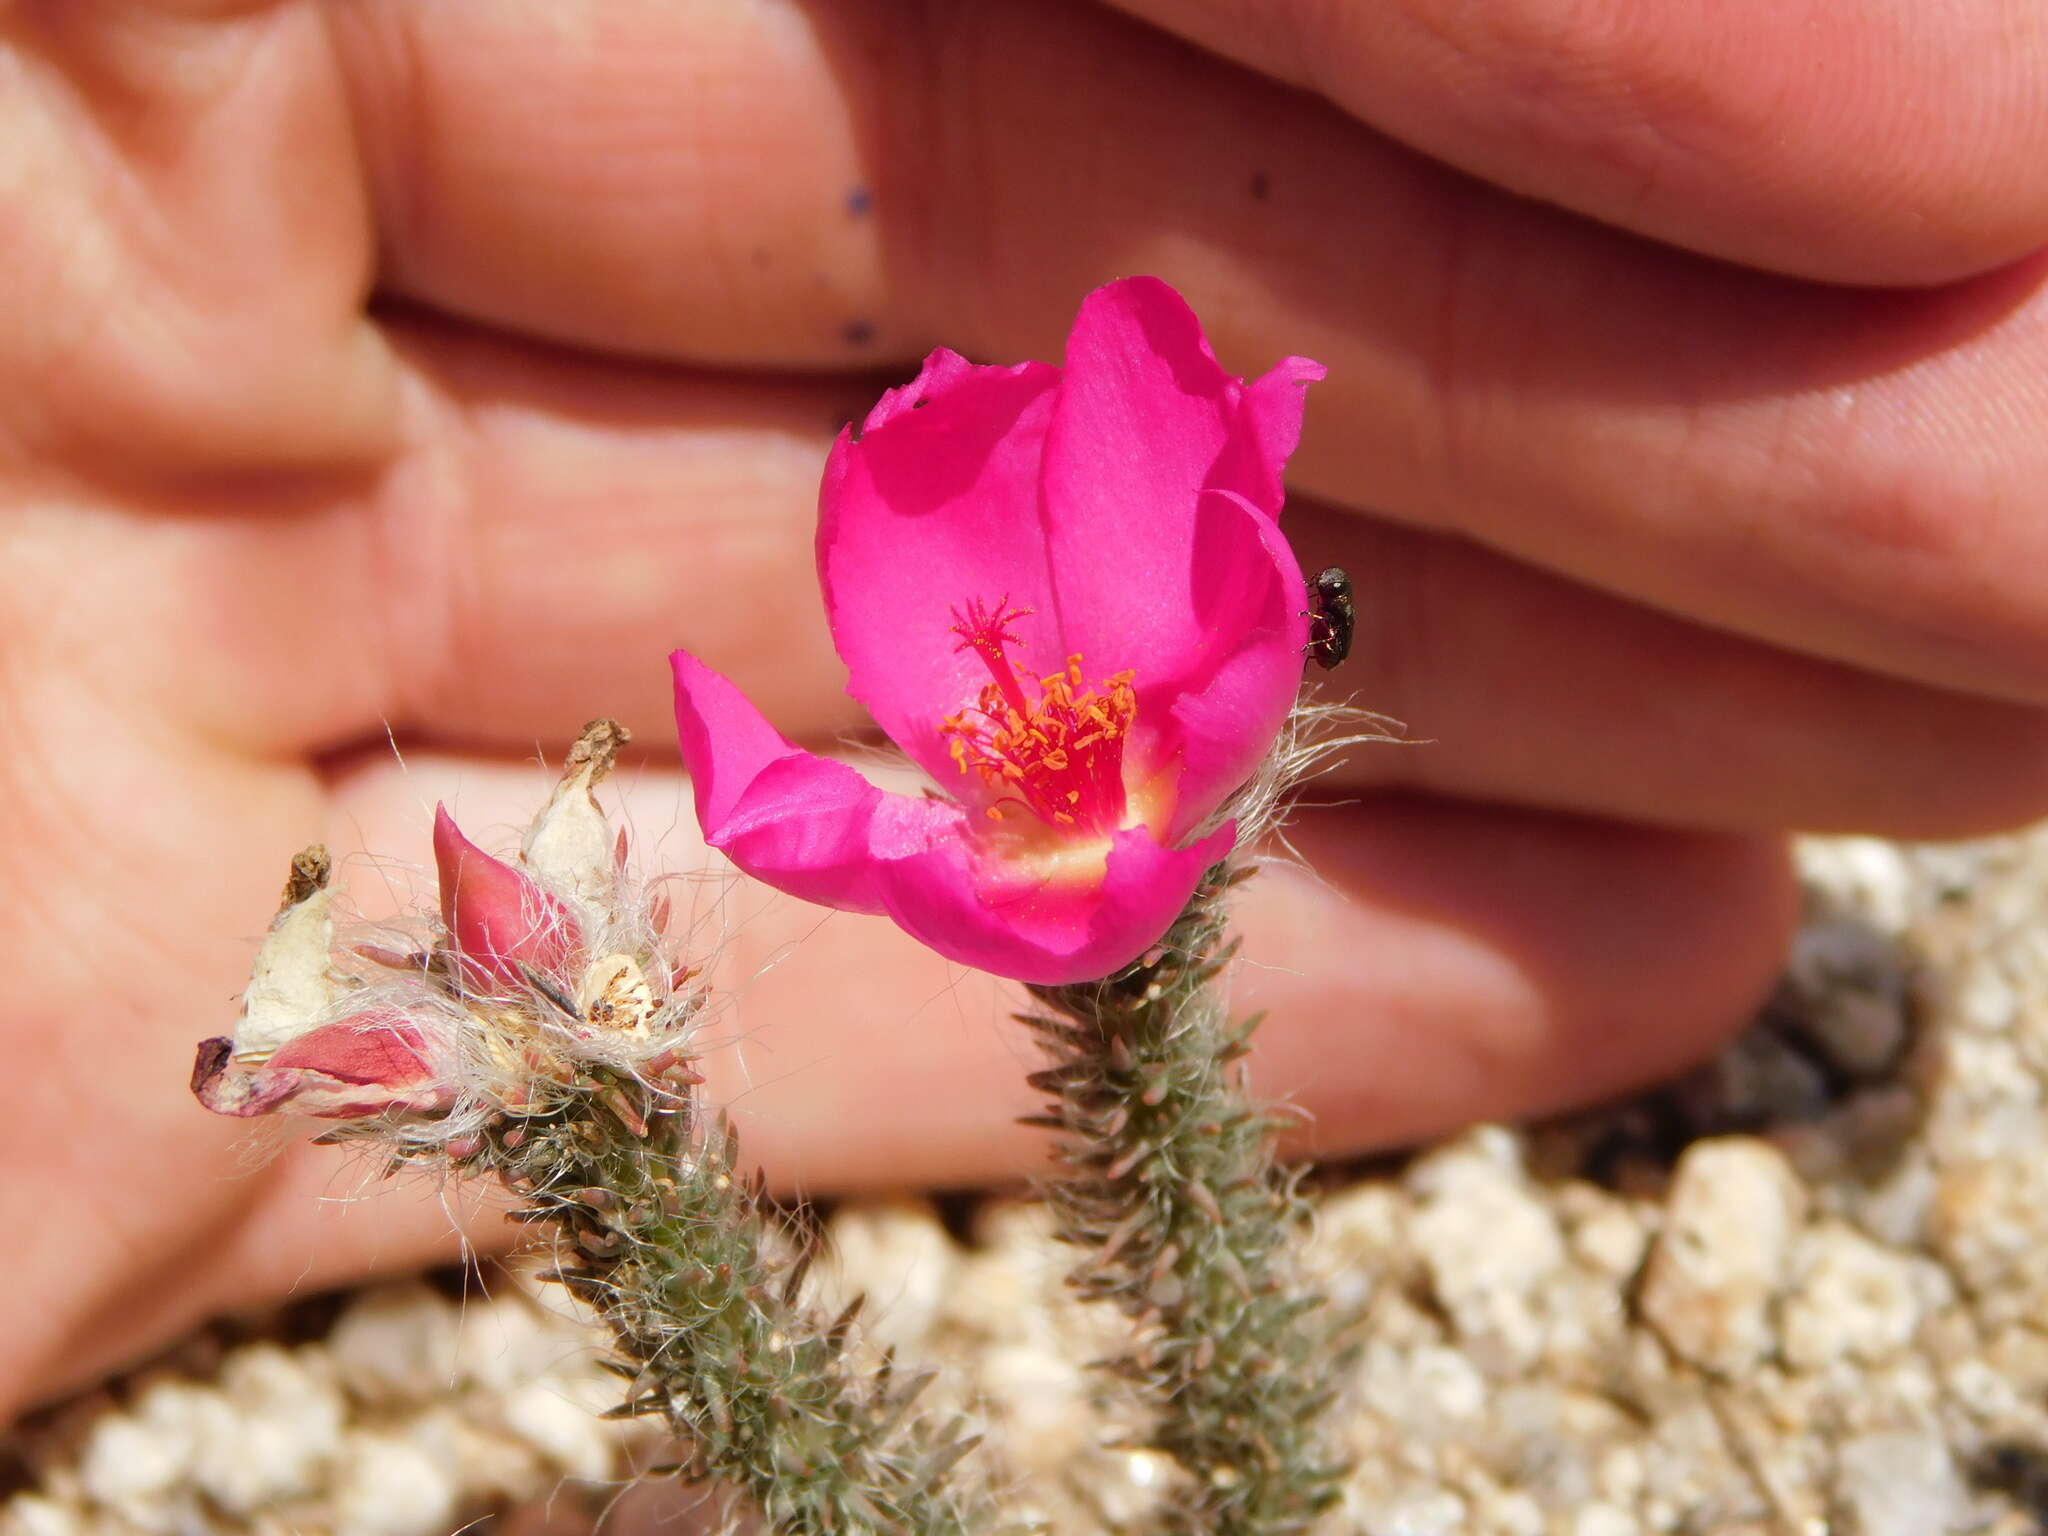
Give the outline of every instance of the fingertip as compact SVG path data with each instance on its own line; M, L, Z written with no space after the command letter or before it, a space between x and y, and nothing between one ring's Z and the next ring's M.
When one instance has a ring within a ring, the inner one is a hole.
M1310 1142L1322 1153L1354 1152L1438 1135L1475 1121L1555 1112L1664 1077L1708 1055L1745 1023L1773 986L1798 917L1798 892L1784 839L1652 830L1575 818L1390 798L1352 809L1310 812L1293 833L1315 871L1274 871L1263 900L1247 904L1245 1000L1285 1022L1265 1034L1261 1075L1268 1091L1294 1096L1318 1116Z

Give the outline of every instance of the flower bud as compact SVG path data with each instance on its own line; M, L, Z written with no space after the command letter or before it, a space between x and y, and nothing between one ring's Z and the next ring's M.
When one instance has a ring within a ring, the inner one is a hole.
M445 808L437 805L433 846L438 868L442 919L466 985L481 990L527 986L526 968L550 977L565 974L581 945L580 926L565 904L540 886L530 875L486 854L463 835Z

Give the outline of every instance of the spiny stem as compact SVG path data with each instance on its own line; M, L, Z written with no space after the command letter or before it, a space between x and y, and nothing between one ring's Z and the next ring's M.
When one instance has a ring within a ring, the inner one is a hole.
M1152 1441L1193 1475L1196 1491L1163 1516L1171 1531L1271 1536L1303 1530L1336 1499L1343 1468L1321 1442L1316 1423L1334 1395L1337 1366L1315 1297L1298 1293L1291 1244L1306 1221L1306 1205L1273 1156L1278 1117L1248 1096L1239 1066L1256 1020L1231 1023L1218 981L1236 946L1226 941L1221 903L1232 876L1221 865L1211 873L1152 959L1104 982L1030 989L1048 1012L1025 1017L1052 1059L1031 1081L1053 1097L1043 1122L1062 1131L1057 1150L1066 1172L1048 1191L1061 1236L1086 1254L1069 1279L1084 1295L1113 1303L1141 1327L1137 1346L1110 1364L1158 1415Z
M983 1524L983 1504L952 1486L954 1467L974 1443L956 1422L934 1426L911 1411L926 1378L897 1379L889 1357L874 1371L849 1355L858 1301L835 1319L817 1318L797 1301L806 1259L778 1264L772 1257L779 1224L757 1180L737 1171L737 1139L728 1123L693 1124L687 1101L668 1089L600 1070L561 1091L548 1113L499 1120L477 1157L528 1202L520 1217L557 1227L563 1260L550 1276L599 1310L616 1338L630 1394L612 1416L662 1416L689 1445L683 1476L720 1478L748 1493L776 1533L889 1533L894 1536L963 1536Z

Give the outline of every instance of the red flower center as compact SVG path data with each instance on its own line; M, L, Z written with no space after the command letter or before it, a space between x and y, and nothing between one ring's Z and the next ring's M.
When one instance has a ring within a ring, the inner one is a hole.
M1022 806L1052 828L1105 836L1122 828L1126 807L1122 755L1137 711L1132 671L1120 672L1092 686L1084 676L1079 653L1068 656L1064 670L1040 678L1009 659L1005 647L1023 644L1007 627L1033 610L1009 608L1006 597L991 609L975 598L952 611L958 650L976 652L994 679L982 687L975 703L941 724L955 762L997 793L985 812L993 820L1004 820L1008 806Z

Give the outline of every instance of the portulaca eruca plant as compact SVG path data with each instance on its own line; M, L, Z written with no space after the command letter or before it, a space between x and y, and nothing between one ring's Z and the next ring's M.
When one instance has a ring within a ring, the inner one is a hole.
M1231 1023L1220 986L1230 955L1223 903L1289 785L1331 748L1329 714L1298 705L1305 655L1331 639L1280 526L1284 474L1319 365L1290 357L1249 385L1222 371L1187 306L1163 282L1132 278L1084 301L1061 366L978 367L944 349L836 443L825 469L816 552L825 608L855 696L931 783L923 796L897 795L784 739L730 682L681 650L672 657L681 745L706 839L746 875L825 906L885 915L939 954L1024 984L1048 1064L1037 1074L1062 1171L1047 1190L1063 1236L1081 1251L1072 1282L1130 1319L1129 1347L1109 1364L1148 1407L1153 1441L1191 1474L1168 1526L1249 1535L1304 1530L1333 1499L1340 1470L1316 1432L1335 1372L1329 1322L1297 1287L1291 1251L1304 1211L1273 1151L1276 1116L1249 1096L1240 1070L1250 1026ZM300 1112L343 1122L337 1134L505 1180L558 1236L557 1276L611 1321L635 1411L664 1415L691 1448L686 1470L736 1482L778 1531L979 1530L989 1518L960 1426L930 1424L910 1409L915 1389L853 1348L854 1319L807 1317L771 1211L689 1066L701 993L594 796L623 732L603 721L589 729L514 861L494 859L437 817L440 913L415 949L336 944L320 852L301 854L232 1038L202 1045L194 1089L222 1113Z

